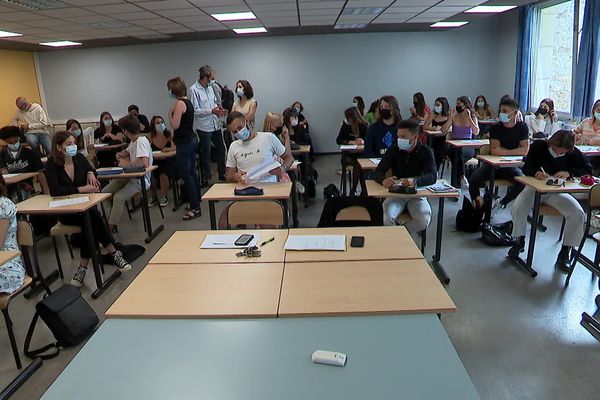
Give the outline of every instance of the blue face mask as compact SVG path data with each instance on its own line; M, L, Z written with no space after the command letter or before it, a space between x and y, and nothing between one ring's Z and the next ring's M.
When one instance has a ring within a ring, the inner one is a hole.
M508 123L510 120L509 114L505 113L501 113L500 112L499 117L500 122L504 123Z
M108 127L112 125L113 121L112 119L104 119L103 122L104 126Z
M80 136L81 134L81 130L79 129L77 129L70 132L76 137L76 138Z
M600 112L596 112L595 111L594 116L596 120L600 120Z
M163 123L157 124L155 126L156 131L162 133L166 130L166 125L163 121Z
M16 142L16 143L7 145L8 149L15 152L19 150L20 146L20 142Z
M177 97L174 93L173 95L173 92L169 91L168 94L169 92L169 97L174 98L172 99L177 99Z
M442 110L442 106L434 105L434 112L438 114L441 114Z
M239 140L245 141L249 138L251 133L247 126L244 127L244 128L239 131L235 134L236 139L241 139Z
M77 145L73 144L74 145L70 145L65 148L65 154L70 157L74 157L77 153Z
M412 146L409 139L399 138L398 137L397 142L398 148L401 150L406 151L410 150Z

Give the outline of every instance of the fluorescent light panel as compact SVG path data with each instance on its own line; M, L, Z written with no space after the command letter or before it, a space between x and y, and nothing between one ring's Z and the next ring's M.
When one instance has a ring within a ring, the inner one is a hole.
M432 28L454 28L463 26L469 23L465 21L459 22L453 22L447 21L445 22L437 22L429 26Z
M13 37L23 36L23 34L19 33L17 33L5 31L0 30L0 38Z
M515 8L518 6L477 6L468 10L464 11L466 13L501 13Z
M248 20L252 20L256 19L256 16L251 12L233 12L231 13L223 13L211 14L211 16L219 21L229 21Z
M355 23L351 24L339 24L335 25L334 29L364 29L367 25L368 24L360 23Z
M65 40L63 41L57 41L45 42L39 43L40 45L54 47L61 47L78 46L82 44L82 43Z
M247 34L262 33L266 33L267 29L264 27L254 27L250 28L237 28L233 29L234 32L238 34Z

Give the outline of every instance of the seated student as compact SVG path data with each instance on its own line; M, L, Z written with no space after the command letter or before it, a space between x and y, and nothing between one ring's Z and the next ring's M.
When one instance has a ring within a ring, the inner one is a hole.
M447 133L452 124L452 120L450 117L450 108L448 100L444 97L437 97L434 104L433 112L429 114L424 124L423 130L432 131ZM436 161L436 166L438 170L443 162L446 152L446 136L436 136L438 135L430 137L430 142Z
M480 130L477 117L475 117L471 101L468 96L462 96L457 99L455 108L451 114L452 124L452 132L448 135L450 140L465 140L472 139L478 135ZM458 147L449 147L447 153L452 162L452 169L451 173L452 179L452 184L455 186L460 185L462 189L468 189L469 185L464 173L464 166L467 161L472 158L475 150ZM458 159L458 163L454 162Z
M373 102L372 102L368 111L364 116L363 118L368 125L373 124L376 120L376 116L377 110L379 106L379 99Z
M398 122L395 144L384 155L375 172L375 180L388 190L399 179L406 185L415 186L424 186L436 183L437 175L433 153L430 148L419 143L418 138L420 128L417 121L411 119ZM431 220L431 208L426 198L389 198L383 204L387 224L395 225L399 216L407 209L412 219L405 227L412 233L417 233L426 229ZM391 169L392 176L386 178L386 174Z
M410 108L411 116L414 119L418 121L426 121L431 111L430 107L426 104L424 96L422 92L418 92L413 95L413 107Z
M365 114L365 104L363 98L360 96L355 96L353 99L353 107L355 107L356 108L361 119L364 118Z
M541 139L545 139L551 136L556 132L561 129L561 125L554 108L554 104L553 100L546 98L541 101L539 107L533 114L525 116L525 122L528 128L530 138Z
M93 128L87 128L83 131L81 125L76 119L69 119L66 123L66 130L72 133L76 140L79 152L87 157L90 153L94 154L94 145Z
M148 118L144 115L139 113L139 107L136 105L130 105L128 108L128 114L133 116L137 118L140 122L140 129L142 133L149 133L151 130L150 123L148 122Z
M592 107L591 116L583 121L581 123L575 130L576 136L576 140L577 144L586 145L592 145L596 146L600 145L600 99L597 99Z
M369 126L365 139L364 150L363 156L367 157L378 158L382 156L394 144L396 136L397 125L402 119L397 99L393 96L383 96L379 101L379 106L377 110L377 118L375 122Z
M360 116L357 107L349 107L344 113L345 117L340 128L336 142L338 145L349 144L363 145L368 125ZM358 154L351 154L347 156L348 163L353 166L354 171L353 176L353 182L351 190L352 194L355 191L360 179L361 172L361 168L357 160L358 158ZM342 166L344 169L346 166Z
M287 152L291 152L291 141L287 127L283 123L283 118L280 114L272 112L267 112L264 119L262 132L273 133L281 142L284 146ZM296 178L295 173L291 171L282 174L278 179L279 182L290 182L294 178ZM299 193L303 194L305 190L304 186L300 182L296 182L296 188Z
M516 120L519 107L518 103L513 99L508 98L501 103L500 114L500 121L491 127L490 134L490 154L501 156L525 156L529 148L529 139L527 126L522 122ZM473 172L469 181L470 185L469 190L471 199L475 208L480 208L484 205L484 200L480 195L480 188L484 186L490 175L491 166L482 162L480 167ZM507 204L514 200L523 189L523 185L513 180L517 176L523 176L523 172L517 167L509 167L505 168L497 168L495 172L496 178L507 179L515 184L508 189L507 195L500 202L500 207L505 208Z
M24 146L19 142L21 135L20 129L15 126L5 126L0 131L0 136L7 144L6 148L0 151L0 173L4 174L8 174L32 172L44 171L44 166L39 155L39 152L35 152L31 149ZM29 198L34 192L33 177L17 184L17 190L21 190L24 199ZM48 193L48 186L44 174L39 174L38 177L43 193Z
M17 241L17 209L15 204L8 198L7 187L4 178L0 174L0 251L20 251ZM0 294L11 294L20 289L23 284L25 273L25 269L21 257L17 257L7 262L0 265Z
M94 139L101 143L110 145L123 143L124 139L122 131L120 127L114 123L114 120L109 112L105 111L100 114L100 125L94 132ZM99 167L113 167L117 164L116 159L117 150L103 150L99 151L96 151L96 159Z
M524 174L543 181L550 177L567 179L581 176L592 173L592 168L588 160L575 146L575 134L571 131L562 130L557 132L546 141L536 141L531 144L523 169ZM554 266L564 272L568 272L570 268L569 263L571 248L578 246L584 234L583 230L586 214L579 203L572 195L565 193L544 194L540 202L556 208L566 220L563 243ZM527 186L518 196L512 208L511 213L514 226L512 235L517 239L516 243L508 252L509 257L517 257L525 248L525 235L527 224L527 217L533 206L535 191Z
M120 167L129 167L142 166L146 168L152 164L153 158L151 146L146 136L142 135L140 130L139 121L135 116L127 115L119 120L119 125L130 143L126 150L121 151L117 155L117 159ZM114 231L122 215L125 208L125 202L141 191L140 179L114 179L101 191L105 193L112 193L112 207L109 218L109 227L111 231ZM146 173L144 181L146 189L150 189L151 183L151 173Z
M510 95L506 94L501 97L498 109L500 109L502 101L513 97ZM517 113L517 121L524 121L523 115L521 111L519 110ZM496 118L497 122L499 119L500 118Z
M77 152L76 138L69 132L63 131L55 133L52 144L52 154L48 161L46 171L51 196L65 196L80 193L94 193L99 192L100 184L95 176L94 171L85 156ZM115 264L119 270L126 271L132 268L121 252L114 247L114 240L96 207L89 210L89 214L94 232L94 237L112 256ZM89 249L87 240L81 240L80 255L80 264L70 283L77 287L82 287L91 255L95 248ZM65 225L75 225L81 227L83 239L87 234L82 215L58 214L58 220Z
M486 99L484 95L479 95L476 99L475 105L474 114L479 120L492 120L496 119L496 114L493 108L489 104Z
M150 139L152 151L171 152L177 150L173 141L173 135L171 131L167 129L167 125L161 116L153 116L150 122ZM166 207L169 203L168 193L169 189L169 178L174 175L175 171L174 164L174 158L167 158L162 160L155 160L154 163L158 168L153 173L153 178L159 182L160 196L159 202L161 207ZM154 206L156 203L156 191L153 186L150 192L149 206Z

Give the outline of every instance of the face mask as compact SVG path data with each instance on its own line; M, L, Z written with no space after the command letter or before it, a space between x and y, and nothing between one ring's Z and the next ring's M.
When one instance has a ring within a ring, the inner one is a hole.
M505 113L501 113L500 112L499 117L500 122L504 123L508 123L510 120L509 114Z
M558 155L550 145L548 148L548 150L549 152L553 158L557 158L562 157L565 155L563 154Z
M442 110L442 106L434 105L434 112L438 114L441 114Z
M104 126L107 127L111 126L113 122L112 119L104 119L103 122Z
M483 108L485 106L485 102L483 101L478 101L477 104L478 107Z
M214 85L216 83L216 79L212 79L208 82L212 85Z
M173 92L169 91L168 93L170 98L177 99L177 97Z
M74 145L70 145L65 148L65 153L67 156L72 157L76 155L77 153L77 145L73 144Z
M540 107L536 112L536 114L545 115L548 113L548 110L545 109Z
M16 152L19 150L20 146L20 142L17 142L13 144L8 144L7 146L11 151Z
M294 107L294 112L298 114L302 111L299 109L301 108L297 107L295 109Z
M409 139L399 138L397 140L397 144L399 149L404 151L408 151L412 146Z
M380 109L379 111L381 116L383 119L387 119L391 118L392 114L391 115L391 110L387 109Z
M237 88L236 92L239 97L240 97L244 96L244 92L243 88Z
M80 136L81 134L81 130L79 129L74 129L76 130L72 130L71 132L76 138Z
M279 127L275 128L274 134L278 136L279 136L283 133L282 132L283 127Z
M456 106L455 108L457 113L459 114L463 112L464 110L465 109L461 106Z
M247 126L244 127L244 128L239 131L235 134L236 139L239 139L243 141L247 140L250 136L250 132L251 133Z
M359 103L355 100L353 100L353 104L356 105Z
M298 125L298 119L293 119L291 120L291 124L294 128L295 127Z
M595 111L594 116L596 120L600 120L600 112L596 112Z

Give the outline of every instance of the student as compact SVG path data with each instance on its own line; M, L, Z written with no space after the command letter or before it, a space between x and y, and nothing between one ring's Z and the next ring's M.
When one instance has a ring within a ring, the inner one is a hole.
M169 121L170 125L173 130L173 143L177 146L176 163L178 176L184 181L184 186L186 195L189 202L189 206L184 215L182 220L191 220L201 216L200 203L199 203L201 191L198 176L196 158L196 150L198 147L198 138L193 128L195 117L195 109L193 104L187 97L187 91L185 83L180 77L170 79L167 83L170 97L176 100L169 113Z
M368 125L360 116L357 107L351 107L345 110L344 115L345 117L340 128L336 141L337 145L350 144L363 145ZM353 166L353 181L351 191L353 194L359 182L362 170L358 162L358 154L351 154L346 157L349 164ZM346 165L342 165L342 168L346 168Z
M533 114L525 116L525 122L528 128L530 138L539 139L545 139L551 136L556 132L561 129L561 124L558 119L557 115L554 108L554 103L552 99L546 98L541 101L539 107Z
M600 99L597 99L592 107L591 116L583 121L581 123L575 130L576 136L576 140L578 144L587 145L600 145Z
M282 112L283 120L283 126L287 129L290 139L293 144L300 145L310 145L310 137L306 136L306 131L300 127L298 114L296 113L295 109L291 108L287 108Z
M490 132L490 154L500 156L525 156L529 149L529 142L528 129L524 122L517 121L517 115L519 108L518 103L513 99L509 98L504 100L501 104L500 111L500 122L492 126ZM480 190L488 179L492 168L489 164L481 163L480 167L473 172L469 181L470 185L469 190L471 199L475 208L479 209L483 206L484 200L480 195ZM514 200L523 189L523 185L515 181L515 176L523 176L523 172L518 167L507 167L505 168L497 168L495 172L496 179L506 179L512 182L513 186L509 188L507 194L500 202L500 207L505 208L507 204Z
M451 112L452 126L452 131L448 137L453 140L467 140L472 139L478 135L480 129L478 124L478 120L474 113L471 100L468 96L462 96L457 99L455 109ZM464 174L464 166L467 161L472 158L474 154L474 150L470 149L455 147L448 147L448 155L452 161L452 181L453 185L458 185L460 181L461 188L468 189L469 184ZM458 164L454 161L458 159Z
M398 122L397 133L394 145L384 155L375 172L375 180L388 189L399 179L404 185L417 186L424 186L436 183L437 175L433 153L430 148L419 143L418 138L420 128L417 121L411 119ZM405 227L412 233L417 233L426 229L431 220L431 208L426 198L390 198L383 203L386 219L386 223L396 225L398 217L407 209L412 219ZM386 178L386 173L391 170L393 176Z
M368 125L370 125L376 121L377 114L377 110L379 106L379 99L373 102L372 102L368 111L364 116L363 118Z
M501 97L498 109L500 109L502 101L512 98L512 96L507 94L506 94ZM521 111L519 110L517 114L517 121L524 121L523 115ZM495 119L498 120L498 118Z
M140 129L142 133L149 133L151 129L150 128L150 124L147 117L146 116L139 113L139 107L136 105L131 104L128 108L128 114L133 116L137 118L140 122Z
M484 95L479 95L476 99L475 104L474 115L480 120L492 120L496 119L496 114L493 108L488 104L487 100Z
M365 139L364 151L363 155L366 157L379 158L394 144L397 130L398 123L402 120L397 100L394 96L383 96L379 101L379 106L377 112L377 118L375 122L369 126Z
M17 241L17 210L16 206L8 197L7 186L3 177L0 174L0 242L2 251L20 251ZM25 274L25 270L23 262L20 256L0 265L0 294L11 294L20 289L23 284Z
M273 133L281 142L284 146L287 152L291 153L291 142L288 129L284 125L283 118L280 114L272 112L267 112L263 124L263 132ZM292 181L292 178L296 178L295 172L289 171L291 172L283 173L278 179L279 182L288 182ZM304 186L300 182L296 182L297 191L301 194L303 194L305 190Z
M257 109L257 101L253 98L254 94L253 89L251 85L248 81L244 80L239 80L236 84L236 92L237 98L232 107L232 111L237 111L245 115L246 119L248 123L251 128L255 128L255 117Z
M173 133L168 129L164 120L161 116L153 116L150 122L150 140L152 151L171 152L176 150L173 140ZM154 180L159 182L160 194L159 202L161 207L166 207L169 203L168 193L169 189L169 178L174 175L175 170L174 163L172 158L167 158L162 160L155 160L154 163L158 168L153 173ZM149 206L154 206L156 203L156 191L153 186L151 190L151 196L149 202Z
M452 120L450 117L450 107L447 98L443 97L437 97L434 104L433 112L429 114L424 124L424 130L445 133L447 133L452 124ZM446 154L446 135L435 135L430 138L430 142L436 162L436 166L438 170L443 162Z
M109 112L105 111L100 114L100 125L94 132L94 138L101 143L111 145L118 144L122 144L124 140L123 134L121 129L114 121L112 116ZM96 158L99 167L114 167L117 163L116 156L118 150L100 150L96 152Z
M360 96L355 96L353 99L353 104L357 109L360 117L363 118L364 118L365 112L365 104L363 98Z
M120 167L127 167L142 166L146 168L152 165L153 159L151 146L146 136L141 134L139 120L135 117L131 115L127 115L119 120L119 126L130 143L126 150L117 153L117 159ZM136 178L132 179L113 179L107 186L103 188L102 192L113 194L112 201L112 207L109 218L109 230L114 231L125 209L125 202L141 191L141 184L139 179ZM151 172L145 174L144 185L145 183L147 191L151 187Z
M524 174L543 181L550 177L568 179L592 173L592 168L588 160L575 146L575 135L573 131L560 130L546 141L534 141L531 145L523 169ZM551 206L558 210L566 220L563 243L554 266L564 272L568 272L570 268L569 263L571 248L578 246L584 234L583 230L586 214L578 202L572 195L565 193L552 193L541 196L541 203ZM509 250L509 257L517 257L525 248L525 233L527 225L527 217L532 207L535 193L532 188L526 187L516 199L511 211L513 223L513 235L517 240L516 244Z
M52 153L45 172L48 180L51 196L66 196L79 193L95 193L99 191L100 185L89 162L82 154L78 153L75 137L69 132L64 131L55 133L52 144ZM114 263L119 270L124 271L131 270L131 265L114 246L115 241L106 226L97 208L93 207L88 211L95 240L100 243L112 255ZM89 249L87 240L81 240L80 249L80 264L70 283L77 287L82 287L91 255L95 248ZM86 225L81 215L69 214L58 214L58 219L62 224L79 226L82 230L82 237L87 237Z
M12 122L13 126L18 126L25 135L27 143L31 146L32 150L38 154L41 158L42 156L39 150L40 144L48 156L51 151L51 142L48 127L48 118L46 113L42 106L36 103L29 103L25 97L17 97L16 102L17 110Z
M66 130L72 133L76 140L79 152L87 157L89 154L94 152L94 145L93 128L87 128L83 131L81 125L76 119L69 119L66 123Z
M413 95L413 107L410 108L411 118L415 119L418 121L426 121L431 111L430 107L426 104L424 96L422 92L418 92Z
M21 134L20 129L15 126L5 126L0 131L0 138L4 140L7 144L6 148L0 151L0 172L3 174L8 174L32 172L39 172L44 170L44 166L38 153L24 146L19 142ZM34 192L33 179L31 178L21 182L17 186L17 190L21 190L24 199L29 198ZM43 192L48 194L48 186L44 174L38 174L38 178Z
M299 101L295 101L292 105L291 107L296 115L298 119L298 124L300 128L304 130L308 133L309 127L308 121L304 115L303 114L304 108L301 102Z

